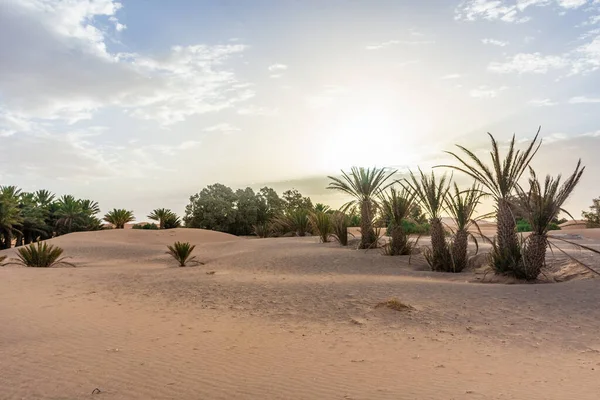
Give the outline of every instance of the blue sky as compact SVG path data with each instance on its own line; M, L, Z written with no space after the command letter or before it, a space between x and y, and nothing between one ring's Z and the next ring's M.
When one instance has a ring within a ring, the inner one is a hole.
M343 200L324 190L327 175L354 165L427 169L446 160L444 153L458 143L485 150L488 131L505 141L515 132L520 141L532 137L540 124L545 142L534 164L540 174L570 173L580 156L589 168L568 207L577 216L598 194L596 172L600 170L600 24L600 0L330 1L232 1L0 0L0 144L0 184L16 184L27 190L43 188L98 200L104 210L116 207L132 208L140 220L153 208L168 207L181 212L189 196L208 184L219 182L235 187L271 185L280 190L294 186L317 200L337 205Z

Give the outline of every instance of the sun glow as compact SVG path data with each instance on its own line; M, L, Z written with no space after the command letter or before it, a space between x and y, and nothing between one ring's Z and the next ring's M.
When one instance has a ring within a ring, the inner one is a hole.
M362 109L339 117L332 126L327 140L329 152L326 157L325 166L331 170L347 169L352 166L395 166L412 164L417 158L415 150L419 134L422 130L415 118L409 118L403 113L394 113L382 107L374 107L367 109Z

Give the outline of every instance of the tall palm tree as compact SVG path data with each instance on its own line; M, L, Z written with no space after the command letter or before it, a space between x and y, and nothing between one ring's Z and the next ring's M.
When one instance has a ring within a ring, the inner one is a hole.
M545 265L546 250L549 245L548 238L548 233L551 224L561 211L570 214L561 208L578 183L585 169L579 160L574 172L560 185L561 176L554 178L546 176L543 188L534 171L530 168L529 188L527 192L518 186L519 204L533 230L524 243L522 261L515 272L516 278L531 280L536 279Z
M81 221L84 215L81 203L71 195L62 195L57 202L57 208L55 214L57 219L56 221L57 233L70 233L74 231L74 225Z
M342 172L342 178L328 176L332 181L327 188L340 191L353 197L354 198L343 207L347 209L355 205L359 206L361 214L361 241L359 247L364 249L369 248L376 244L378 239L375 233L373 221L375 216L377 207L376 196L380 191L384 190L392 184L385 184L396 171L395 170L389 171L383 168L361 168L353 167L350 173Z
M165 222L169 216L174 213L171 210L163 208L159 208L152 211L147 217L152 220L158 221L159 223L159 229L165 229Z
M467 254L469 237L476 238L468 232L470 227L475 221L474 216L477 206L485 195L480 186L475 182L471 188L464 190L460 190L457 184L454 182L452 193L445 198L446 210L450 215L454 221L455 227L454 235L451 247L451 251L453 266L453 272L460 272L467 266L468 258ZM488 216L486 215L479 217L482 218Z
M410 178L406 182L413 192L416 198L429 217L431 236L431 254L426 254L427 260L433 271L447 271L451 270L451 262L450 255L445 238L445 233L441 218L441 215L444 208L444 203L450 187L450 179L444 174L441 178L437 179L433 171L429 177L419 169L419 177L410 171Z
M111 224L117 229L124 229L124 225L135 220L135 218L132 211L130 211L123 209L114 209L107 213L104 217L104 221L105 221Z
M15 195L21 192L19 192L8 189L5 190L6 187L0 187L0 249L12 248L12 242L13 234L19 232L18 227L22 222L22 218L20 214L18 199Z
M439 167L448 167L463 172L478 181L494 199L496 203L497 229L496 240L494 246L492 265L497 273L513 273L518 266L521 255L521 251L516 229L516 222L511 209L510 197L514 192L521 177L540 147L542 140L538 141L540 128L525 151L515 150L515 136L513 135L508 152L503 160L500 155L498 143L492 135L488 133L490 137L492 146L491 157L491 166L486 165L479 157L465 147L456 145L467 156L462 158L454 152L446 152L458 160L459 166L443 165Z
M19 231L16 236L16 242L15 246L20 246L24 244L29 244L38 237L45 234L47 231L47 227L45 221L45 213L43 208L39 207L35 199L35 193L21 193L19 200L19 211L20 209L21 222L18 227Z
M388 228L390 232L391 239L387 253L390 255L408 255L411 251L411 245L408 240L408 236L404 230L403 226L403 222L409 215L415 204L415 195L403 186L399 191L392 187L389 194L380 193L380 200L383 216L389 223Z

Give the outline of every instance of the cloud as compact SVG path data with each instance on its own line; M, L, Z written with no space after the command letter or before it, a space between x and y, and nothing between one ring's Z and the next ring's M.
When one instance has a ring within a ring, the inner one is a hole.
M487 44L503 47L507 46L509 43L509 42L492 39L489 38L485 38L481 40L483 42L481 43Z
M581 96L578 96L570 98L568 102L571 104L591 104L600 103L600 97L590 98L591 97Z
M434 44L436 41L428 40L390 40L374 44L368 45L364 48L367 50L379 50L393 46L402 44L407 45L413 45Z
M455 10L455 19L459 20L474 21L478 20L501 21L509 23L524 23L530 20L529 16L523 15L526 10L531 7L541 7L555 5L566 10L578 8L588 3L588 0L463 0Z
M203 129L203 131L208 132L217 132L228 133L236 131L241 131L241 129L232 125L228 123L219 123L221 124L214 125Z
M274 64L269 66L268 69L270 72L283 71L287 70L288 68L288 66L284 64L281 64L277 63L279 64Z
M455 74L449 74L441 77L440 79L445 80L449 80L458 79L462 77L462 75L457 73L453 73Z
M488 70L492 72L503 74L514 73L522 74L527 73L544 74L551 70L564 68L569 65L569 61L561 56L544 56L539 53L519 53L506 62L493 62L488 65Z
M336 100L348 94L349 90L347 87L335 85L326 85L319 93L306 97L306 102L309 108L316 109L321 109L328 108L334 104L335 104Z
M108 52L106 44L113 35L126 28L118 24L117 14L122 5L114 0L72 0L68 2L56 0L32 0L26 1L8 0L0 16L0 50L4 56L0 67L0 84L3 94L0 107L24 119L60 120L71 123L90 118L98 111L108 107L118 107L131 116L157 121L164 126L182 121L192 115L223 110L254 96L252 89L235 87L240 83L233 72L222 67L227 60L244 52L246 48L243 44L174 46L167 54L150 55L115 53ZM102 25L100 17L108 17L109 26Z
M500 93L509 87L504 86L497 88L492 88L486 85L482 85L477 88L471 90L469 93L470 96L476 98L497 98Z
M242 107L237 110L237 113L241 115L267 116L273 116L278 114L279 110L276 108L270 108L261 106L251 105L247 105L249 106Z
M547 99L533 99L528 102L528 104L533 106L536 107L543 107L554 106L558 104L558 103L546 98Z

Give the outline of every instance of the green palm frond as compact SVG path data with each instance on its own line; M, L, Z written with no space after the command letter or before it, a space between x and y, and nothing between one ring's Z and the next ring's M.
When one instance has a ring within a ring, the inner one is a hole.
M186 266L187 263L195 260L196 256L191 256L191 254L195 248L195 245L192 245L188 242L181 242L177 241L172 245L167 246L168 249L167 254L171 255L179 264L182 267Z
M430 219L440 218L441 214L444 209L445 204L445 200L450 189L450 180L445 173L438 179L432 171L429 177L422 172L419 167L419 178L411 170L410 175L410 179L405 180L406 185L410 188L416 199L429 215Z
M321 242L325 243L329 242L329 239L333 231L332 216L324 211L319 212L314 212L310 214L310 223L314 233L315 232L318 233Z
M489 214L481 216L475 219L474 216L476 208L480 203L485 194L482 190L481 186L475 182L470 188L462 191L455 182L453 185L453 193L445 198L445 209L455 222L456 228L458 231L467 230L474 221L487 217Z
M392 184L385 184L396 171L388 171L383 168L374 168L352 167L350 174L342 171L342 178L330 176L328 178L332 180L327 189L337 190L347 194L354 198L354 201L359 202L370 201L379 191L384 190Z
M135 220L135 218L132 211L130 211L123 209L114 209L105 215L103 219L107 222L113 225L117 229L123 229L126 224Z
M28 267L44 268L48 268L60 265L66 265L74 267L75 265L65 261L66 257L61 257L64 252L62 248L42 242L38 242L27 246L18 248L17 253L18 260L7 264L16 264Z

